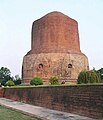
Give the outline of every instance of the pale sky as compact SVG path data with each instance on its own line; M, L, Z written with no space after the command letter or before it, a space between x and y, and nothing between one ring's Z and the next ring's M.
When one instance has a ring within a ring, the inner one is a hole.
M32 22L50 12L54 11L58 11L63 13L74 19L78 22L79 27L79 31L80 41L81 51L88 57L90 69L94 68L99 69L103 67L103 47L102 49L103 43L103 0L0 0L0 67L6 67L10 69L13 76L17 74L21 75L21 71L22 65L23 56L30 50L31 46L31 32Z

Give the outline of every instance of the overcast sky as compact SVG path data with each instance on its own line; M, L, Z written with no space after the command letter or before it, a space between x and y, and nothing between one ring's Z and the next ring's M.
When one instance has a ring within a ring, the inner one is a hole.
M31 32L32 22L50 12L55 11L59 11L78 21L81 51L88 56L89 64L91 70L94 66L96 69L100 69L103 65L103 14L103 0L0 0L0 67L7 67L10 69L13 76L17 74L21 75L21 71L22 65L23 56L30 50L31 46Z

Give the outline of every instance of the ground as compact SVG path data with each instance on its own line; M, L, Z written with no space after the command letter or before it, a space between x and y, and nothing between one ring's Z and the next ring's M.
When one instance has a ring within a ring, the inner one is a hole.
M35 118L24 114L20 112L12 110L3 106L0 106L0 120L40 120L40 119Z

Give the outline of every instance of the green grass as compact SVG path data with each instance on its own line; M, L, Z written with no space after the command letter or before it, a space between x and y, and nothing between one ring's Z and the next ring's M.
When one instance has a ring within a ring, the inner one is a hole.
M41 120L34 117L29 116L20 112L7 108L3 106L0 106L0 120Z

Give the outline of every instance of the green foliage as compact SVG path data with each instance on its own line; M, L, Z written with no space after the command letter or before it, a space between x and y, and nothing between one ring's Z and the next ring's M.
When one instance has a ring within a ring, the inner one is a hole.
M100 78L99 74L95 71L81 71L78 77L77 82L78 84L82 84L93 83L100 83Z
M87 82L86 76L87 77L86 71L81 71L79 74L77 82L78 84L87 83Z
M12 80L8 80L6 83L7 86L15 86L15 84Z
M30 85L43 85L43 83L42 78L38 77L34 77L30 82Z
M0 72L0 82L2 85L6 85L5 84L9 79L11 79L11 73L9 69L5 67L1 67Z
M20 85L21 83L21 77L20 79L19 75L15 75L15 77L13 81L14 81L15 85Z
M101 80L103 80L103 68L102 68L98 70L97 71L97 72L100 76Z
M15 75L15 77L11 77L11 73L9 69L5 67L1 67L0 70L0 84L2 85L6 85L6 83L7 81L12 79L14 81L15 85L17 85L21 84L21 77L20 79L19 75Z
M49 81L51 85L55 85L60 83L59 82L58 77L54 76L53 76L49 78Z
M21 83L21 79L14 81L15 85L20 85Z

